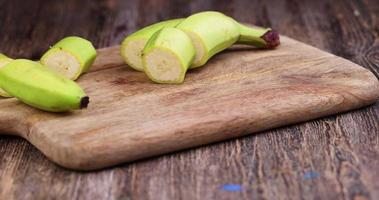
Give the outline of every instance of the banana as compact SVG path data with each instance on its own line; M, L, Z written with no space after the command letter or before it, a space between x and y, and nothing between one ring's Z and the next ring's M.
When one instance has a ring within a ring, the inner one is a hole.
M144 49L142 58L143 62L144 70L148 77L153 81L157 83L165 83L176 84L184 82L185 75L187 70L191 64L195 56L195 48L192 43L191 39L182 31L178 29L174 28L164 28L159 31L155 33L147 43Z
M55 73L45 66L37 62L23 59L17 59L8 63L7 65L0 69L0 86L8 93L23 102L29 105L45 111L56 112L63 112L78 109L86 108L89 102L89 98L79 86L73 81Z
M183 30L191 38L196 50L196 56L192 65L191 68L194 68L202 66L214 55L236 43L254 45L261 47L271 48L277 46L279 39L277 33L270 30L272 29L265 29L263 30L251 28L243 25L239 23L232 18L225 15L219 12L211 11L204 12L201 12L190 16L180 23L176 28ZM272 37L276 34L277 38ZM273 42L267 39L275 40Z
M42 57L40 61L42 64L50 68L57 73L62 75L71 80L75 80L82 74L88 71L88 70L93 63L96 57L96 50L91 42L82 38L74 36L70 36L72 37L67 37L61 40L49 49Z
M146 27L132 34L124 39L121 45L121 47L120 52L125 61L129 66L138 71L143 71L143 67L141 55L144 48L147 42L151 37L152 35L161 29L167 27L174 27L184 20L185 19L172 19L174 20L169 20L154 24Z
M0 68L4 67L7 64L11 61L12 61L12 59L8 57L3 54L0 53ZM0 95L1 97L5 97L8 98L13 96L10 95L2 89L0 87Z

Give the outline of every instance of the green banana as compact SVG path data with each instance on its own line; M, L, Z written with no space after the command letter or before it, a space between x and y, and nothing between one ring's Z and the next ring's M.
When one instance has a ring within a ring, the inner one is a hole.
M76 36L70 36L72 37L67 37L61 40L49 49L42 57L40 61L42 64L50 68L57 73L62 75L71 80L75 80L82 74L88 71L88 70L93 63L96 57L96 50L90 41Z
M78 109L86 108L89 102L89 98L79 86L73 81L55 73L45 66L37 62L23 59L17 59L12 61L2 68L0 70L0 87L4 89L8 93L23 102L29 105L45 111L56 112L63 112Z
M191 64L195 56L195 48L192 43L190 38L182 31L178 29L174 28L164 28L159 31L155 33L147 43L143 51L143 55L142 57L144 69L145 72L152 81L159 83L168 83L175 84L184 82L185 75L187 70Z
M146 27L132 34L124 39L121 45L121 50L120 48L121 55L129 66L138 71L143 71L143 67L141 55L144 48L147 42L155 32L156 32L163 28L168 27L174 27L184 20L185 19L172 19L174 20L169 20L154 24Z
M194 68L202 66L213 56L219 52L229 47L235 43L254 45L261 47L271 48L277 46L277 42L279 41L278 34L270 29L261 30L248 27L238 23L237 21L219 12L211 11L204 12L201 12L190 16L178 25L177 28L186 32L191 39L196 49L196 56L191 68ZM265 37L266 33L271 36L274 35L277 37ZM265 39L273 39L274 43L271 41Z
M3 54L0 53L0 68L4 67L7 64L11 61L12 61L12 59L8 57ZM2 89L0 87L0 96L3 97L7 97L5 98L12 97L11 95L10 95Z

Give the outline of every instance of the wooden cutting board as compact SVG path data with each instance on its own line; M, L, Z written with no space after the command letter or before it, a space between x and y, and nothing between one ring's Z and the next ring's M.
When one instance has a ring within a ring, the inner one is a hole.
M236 47L214 57L205 67L188 72L184 85L161 85L150 82L143 73L134 71L124 65L118 54L118 47L100 49L98 58L91 72L84 75L78 81L92 99L88 109L64 114L58 114L43 112L27 106L13 98L0 100L0 134L14 134L22 137L29 141L51 160L64 167L83 170L97 169L125 162L242 136L276 127L313 119L361 107L373 103L379 96L379 85L375 76L369 71L349 61L283 36L282 45L275 50L256 50L243 47Z

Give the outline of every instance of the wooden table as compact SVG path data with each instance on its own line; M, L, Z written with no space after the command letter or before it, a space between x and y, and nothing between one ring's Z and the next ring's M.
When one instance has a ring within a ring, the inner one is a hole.
M221 143L119 166L99 171L83 173L66 170L50 162L35 148L24 140L14 137L0 137L0 199L180 199L371 199L379 199L379 103L364 109L262 133ZM192 13L204 10L219 10L241 21L258 25L274 27L281 33L348 59L369 69L379 77L379 2L375 0L351 1L310 1L278 0L269 2L260 0L169 1L161 0L128 1L124 0L48 1L0 0L0 51L14 57L38 59L48 46L64 36L75 35L86 37L95 43L98 48L117 44L128 34L141 27L160 20L187 16Z

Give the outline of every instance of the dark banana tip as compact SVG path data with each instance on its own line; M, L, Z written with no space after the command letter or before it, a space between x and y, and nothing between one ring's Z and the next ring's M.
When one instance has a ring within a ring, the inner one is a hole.
M261 37L262 39L266 41L267 45L266 47L269 48L274 48L280 45L280 39L279 34L278 32L274 30L271 30L267 32L262 36Z
M89 102L89 97L87 96L83 97L82 96L80 103L80 109L82 109L87 108L90 101Z

